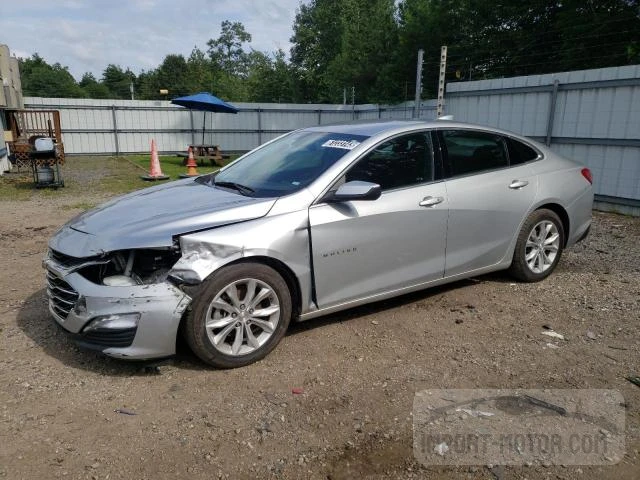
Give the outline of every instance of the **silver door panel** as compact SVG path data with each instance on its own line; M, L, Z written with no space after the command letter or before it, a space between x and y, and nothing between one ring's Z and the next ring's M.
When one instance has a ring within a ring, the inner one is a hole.
M313 205L309 210L317 302L320 309L352 300L437 279L443 277L447 216L446 188L443 182L385 192L378 200ZM427 197L442 198L441 202L428 206L419 206Z
M445 272L447 277L478 269L498 263L503 259L536 197L537 179L527 164L519 166L447 180L449 215L447 242L447 254Z

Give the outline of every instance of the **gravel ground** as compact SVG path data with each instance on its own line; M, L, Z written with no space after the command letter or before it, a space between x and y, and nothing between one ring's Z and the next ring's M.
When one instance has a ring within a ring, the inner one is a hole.
M526 478L637 479L640 475L640 388L625 380L625 375L640 374L640 219L595 213L591 237L565 253L555 274L538 284L516 284L504 274L493 274L375 304L293 326L278 348L262 362L240 369L223 371L207 368L184 348L176 358L151 366L120 362L79 349L55 326L47 311L41 260L48 238L61 224L81 210L71 208L79 202L96 203L104 199L87 194L70 199L52 196L20 202L0 201L0 256L3 268L0 291L0 478L154 479L267 478ZM626 456L615 466L423 467L412 458L412 406L415 392L430 388L608 388L620 390L626 401ZM544 324L565 335L566 342L541 335ZM303 394L292 394L292 388L302 388ZM136 415L117 413L116 408Z

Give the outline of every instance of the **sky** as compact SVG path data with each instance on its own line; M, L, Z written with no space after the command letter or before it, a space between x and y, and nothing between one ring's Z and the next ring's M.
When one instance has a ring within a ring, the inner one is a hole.
M167 54L182 54L187 57L195 46L206 52L208 39L219 37L222 20L241 21L252 36L251 48L271 53L279 48L289 53L293 21L301 0L1 0L0 5L0 44L7 44L12 54L19 57L28 57L36 52L51 64L58 62L68 69L78 81L86 71L100 79L103 70L109 63L131 68L136 74L157 67Z

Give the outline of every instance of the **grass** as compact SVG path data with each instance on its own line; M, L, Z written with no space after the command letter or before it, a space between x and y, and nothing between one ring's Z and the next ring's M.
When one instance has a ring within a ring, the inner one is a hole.
M179 175L186 173L186 168L182 163L184 158L175 156L159 156L162 171L165 175L169 175L173 179L179 178ZM130 155L125 158L144 169L144 170L148 174L150 165L150 155ZM198 161L198 173L203 174L209 173L218 170L218 166L213 167L209 162L207 165L202 165Z
M0 201L24 201L41 199L45 201L54 198L61 199L61 208L86 210L96 206L94 199L96 195L106 198L151 186L157 183L144 181L139 177L149 173L150 155L132 155L116 157L72 156L67 158L65 164L61 169L65 187L57 189L45 188L35 189L31 171L27 169L3 175L0 179ZM179 174L187 172L182 163L183 158L175 156L160 156L160 162L163 173L170 176L170 180L179 180ZM210 165L204 166L198 165L198 174L208 173L219 169Z
M82 201L84 202L81 202L70 204L63 205L62 209L67 210L72 210L74 209L85 210L85 211L96 207L98 205L92 202L88 202Z

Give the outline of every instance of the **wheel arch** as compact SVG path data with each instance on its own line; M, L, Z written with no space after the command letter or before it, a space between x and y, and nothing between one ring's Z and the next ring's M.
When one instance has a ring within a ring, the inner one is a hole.
M259 263L268 266L273 269L282 276L288 288L291 295L292 307L292 321L300 316L302 309L302 289L299 279L290 267L280 260L275 258L263 255L255 255L238 258L217 268L206 277L203 281L196 285L185 285L182 287L192 298L196 295L202 283L216 274L222 268L247 263ZM183 325L186 315L186 310L180 322Z
M292 307L292 320L300 316L302 305L302 298L300 282L291 268L281 261L272 257L258 255L256 256L243 257L228 264L224 267L246 263L259 263L271 267L283 277L291 295ZM212 275L216 274L213 271Z
M557 214L561 221L564 233L563 248L566 247L570 233L570 229L571 225L568 213L564 207L557 203L549 202L551 203L546 203L539 206L533 211L535 211L543 209L547 209L552 211Z

